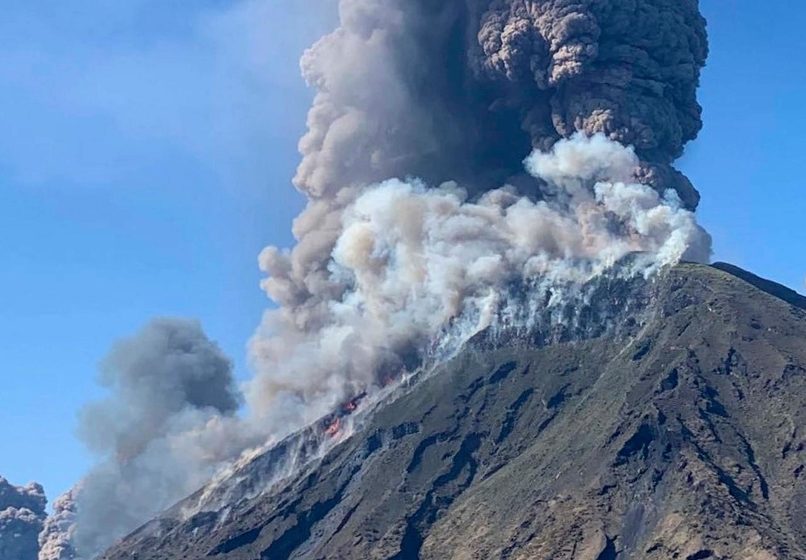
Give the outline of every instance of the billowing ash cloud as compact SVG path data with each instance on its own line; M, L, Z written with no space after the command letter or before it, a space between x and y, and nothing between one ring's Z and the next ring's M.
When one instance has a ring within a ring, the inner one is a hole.
M425 0L340 0L341 26L308 51L301 63L305 77L319 91L308 118L309 131L299 144L303 157L295 182L311 201L293 227L299 243L288 259L268 254L263 263L271 275L271 295L281 303L308 310L335 293L324 266L335 243L342 209L355 198L355 187L395 177L418 176L433 186L452 179L479 193L509 181L521 186L525 193L540 197L543 186L522 173L521 162L534 149L547 150L558 140L578 132L601 133L620 143L634 145L641 162L636 172L642 181L660 189L675 188L686 206L693 210L700 198L689 182L669 165L700 129L700 107L696 100L696 89L707 52L706 27L695 0L454 0L442 3Z
M699 194L671 164L702 126L695 92L707 53L706 27L695 0L456 0L448 2L421 0L340 0L340 28L319 41L302 59L303 74L318 92L308 118L309 130L299 144L303 158L294 182L310 201L293 225L298 244L289 252L270 247L259 258L268 276L263 288L281 309L268 315L252 346L258 376L249 395L257 410L280 416L314 396L341 394L378 378L378 370L403 370L416 360L418 337L431 335L435 324L461 313L468 294L475 295L476 284L493 291L499 287L465 267L472 260L430 261L424 253L450 223L461 222L471 231L444 239L442 250L459 254L480 250L491 270L512 251L563 265L568 258L609 262L593 249L580 250L580 238L595 238L604 252L617 253L627 248L664 251L667 246L641 227L666 212L670 238L705 245L676 230L698 204ZM413 214L399 241L413 244L408 255L375 234L377 215L365 216L369 199L377 207L387 194L400 206L389 209L399 218ZM527 173L522 164L532 151L570 162L576 152L598 170L596 177L560 178L533 165ZM613 187L623 204L614 215L609 205L617 203L595 180L631 186L634 198L641 191L642 202L622 197L624 189ZM448 265L459 267L451 281L452 298L428 297ZM618 174L607 174L594 150L620 151ZM366 293L380 283L402 283L412 292ZM478 248L473 227L484 227L497 240ZM401 259L417 257L416 273L405 277ZM428 317L429 328L411 327L412 312ZM512 238L512 215L520 217L524 236ZM399 193L403 186L382 182L396 177L408 184L406 197ZM519 272L524 260L507 263L509 272ZM487 211L501 219L474 219ZM588 207L599 220L592 229ZM651 213L652 219L639 216L638 210ZM439 186L453 180L459 188Z
M231 364L216 344L207 338L198 322L168 318L154 320L133 337L118 343L102 364L101 382L112 392L107 400L88 406L81 414L80 436L102 459L71 493L61 498L43 538L43 550L53 555L42 558L68 558L71 546L83 558L90 558L115 540L198 487L209 478L221 461L236 455L245 444L235 427L239 398L234 387Z
M42 528L46 516L45 509L47 503L43 489L40 485L32 483L22 487L12 485L4 478L0 476L0 560L36 560L38 548L37 537Z
M487 188L521 172L520 163L532 149L548 150L561 137L570 137L574 132L603 133L620 143L634 145L643 162L664 166L680 155L685 143L695 137L702 124L695 92L708 49L704 23L695 0L455 0L443 3L424 0L341 0L341 26L307 53L301 65L307 78L319 91L309 117L309 131L300 144L303 158L295 183L314 199L335 198L335 192L357 183L371 183L394 176L416 175L435 185L450 179ZM681 183L681 196L689 207L696 207L696 194Z

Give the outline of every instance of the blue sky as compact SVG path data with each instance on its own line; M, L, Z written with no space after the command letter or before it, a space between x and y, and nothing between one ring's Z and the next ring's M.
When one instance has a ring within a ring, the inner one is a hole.
M296 148L311 95L299 77L297 61L302 50L333 23L334 0L275 0L168 2L161 0L84 0L80 2L10 0L0 21L0 314L0 382L0 474L18 483L34 479L44 483L51 498L71 485L92 460L74 436L76 410L100 393L95 384L97 365L113 341L136 330L153 315L195 316L235 361L239 377L247 377L243 349L268 302L258 288L257 253L266 244L290 245L290 222L303 203L289 183L298 159ZM802 196L801 132L806 126L804 52L806 8L744 0L701 0L710 24L712 53L701 91L706 127L680 164L702 192L701 220L714 236L718 257L803 291L806 274L806 197Z

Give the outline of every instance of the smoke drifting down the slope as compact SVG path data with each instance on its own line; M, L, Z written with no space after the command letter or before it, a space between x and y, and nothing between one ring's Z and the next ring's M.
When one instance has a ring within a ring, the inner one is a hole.
M250 413L244 421L233 417L238 401L231 388L230 365L194 324L159 322L114 352L106 379L115 393L114 401L89 410L84 437L104 458L76 491L77 506L62 508L76 523L69 539L86 559L206 480L214 470L251 445L274 441L332 411L343 400L385 384L439 352L455 347L489 324L531 320L537 314L511 308L511 290L532 290L534 307L560 305L578 286L612 267L630 253L641 253L624 274L647 274L681 259L707 260L711 241L694 219L699 193L670 165L702 126L695 92L707 52L706 28L695 0L340 0L340 26L303 56L303 72L317 93L300 146L303 158L294 182L310 201L293 226L298 243L290 252L269 247L260 255L265 290L278 307L268 311L250 346L256 377L245 389ZM66 532L53 530L50 543Z
M451 182L430 190L421 180L390 180L365 189L343 210L334 247L325 266L330 286L341 288L337 297L319 302L311 322L300 316L300 308L284 307L267 313L262 329L252 342L259 374L247 393L254 412L267 418L270 426L300 425L313 420L350 395L382 383L420 363L428 350L451 330L458 333L458 344L487 326L494 316L511 315L506 295L515 286L525 286L536 294L555 293L547 306L607 269L632 252L646 253L628 273L645 274L683 259L705 261L710 256L710 239L671 188L662 195L653 189L630 180L639 161L633 150L600 136L579 136L558 142L550 153L535 152L526 162L530 174L544 182L547 200L533 201L508 185L471 200L466 190ZM285 255L270 247L262 257L272 267Z

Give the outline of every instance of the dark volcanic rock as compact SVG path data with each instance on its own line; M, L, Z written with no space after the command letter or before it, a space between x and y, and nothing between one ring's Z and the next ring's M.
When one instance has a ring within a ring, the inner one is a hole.
M133 534L103 557L118 560L342 558L411 559L530 559L623 560L627 559L734 560L806 559L806 437L806 311L779 298L776 287L709 267L683 264L647 286L646 307L622 327L591 339L563 342L540 348L523 335L480 341L371 416L355 435L263 495L249 495L221 510L199 513L183 521L170 514Z

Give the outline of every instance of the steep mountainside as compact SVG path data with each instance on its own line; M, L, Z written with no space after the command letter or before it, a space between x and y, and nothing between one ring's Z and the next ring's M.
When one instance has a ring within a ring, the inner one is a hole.
M633 294L645 308L624 318L623 327L600 336L541 347L523 333L493 340L481 336L437 372L374 413L354 435L271 490L182 520L179 508L136 532L103 556L108 560L249 559L314 558L624 560L628 559L735 560L806 559L806 306L794 296L784 301L776 290L734 269L683 264ZM271 462L263 455L236 474L242 482ZM615 306L622 295L611 294Z

